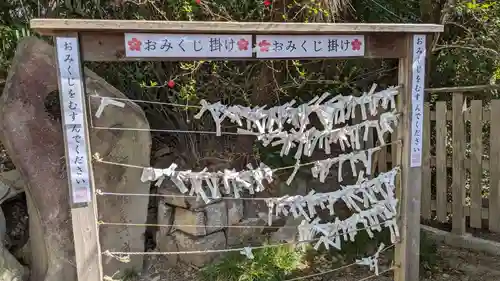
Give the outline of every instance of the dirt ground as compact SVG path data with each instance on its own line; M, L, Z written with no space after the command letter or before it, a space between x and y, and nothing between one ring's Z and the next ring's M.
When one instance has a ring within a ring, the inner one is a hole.
M496 281L500 280L500 257L458 249L451 248L446 246L441 246L439 249L439 260L441 272L441 279L428 279L431 280L439 280L482 281Z
M467 250L452 248L445 245L438 245L437 258L434 268L428 271L421 272L421 281L500 281L500 257L491 256L483 253L472 252ZM393 281L393 273L389 271L379 276L369 277L373 276L373 272L369 272L368 267L355 266L332 273L311 277L296 275L303 278L299 280L332 281L362 281L366 280L381 281ZM177 268L161 269L161 258L152 261L151 274L148 278L142 279L145 281L175 281L179 280L192 281L202 281L197 275L198 269L194 268ZM323 266L319 258L317 264L312 264L306 275L310 275L334 269ZM383 271L389 267L388 262L389 257L383 257L381 262L380 271Z

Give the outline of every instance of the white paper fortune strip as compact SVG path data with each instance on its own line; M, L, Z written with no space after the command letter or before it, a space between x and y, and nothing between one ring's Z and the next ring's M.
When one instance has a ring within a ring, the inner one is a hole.
M250 247L244 247L240 252L240 254L244 255L249 259L254 259L254 256L252 252L252 248Z
M362 173L359 174L359 179L355 185L342 186L339 190L326 193L316 193L312 190L306 195L285 196L277 198L270 198L266 200L267 205L269 209L269 216L284 216L293 215L295 219L302 215L308 222L317 214L316 206L323 210L328 209L330 215L335 215L334 208L334 204L339 201L343 201L349 209L354 210L359 213L363 212L358 203L362 204L365 209L382 201L395 198L395 180L396 176L399 171L399 167L396 167L387 172L379 174L376 178L370 179L364 178ZM269 218L268 224L272 225L272 220Z
M395 97L399 92L399 87L389 87L388 89L375 93L374 92L376 85L374 84L369 92L358 97L353 95L348 96L338 95L325 102L324 101L332 95L328 92L319 97L317 96L307 103L292 107L297 102L293 100L280 106L277 106L266 109L265 106L251 108L238 105L228 106L219 102L211 104L204 100L201 101L202 108L194 117L200 119L206 111L209 111L216 125L216 131L219 136L221 132L221 123L227 119L231 122L236 124L240 127L246 126L246 131L262 134L269 132L278 132L282 131L285 124L290 124L301 132L303 132L309 123L309 115L314 112L326 130L331 130L334 125L343 123L354 117L356 106L360 107L363 121L367 119L367 106L372 116L377 115L377 109L380 105L385 109L396 109ZM246 121L244 125L242 121Z
M359 265L364 265L369 266L370 271L374 271L376 276L380 275L379 274L379 270L378 266L379 262L379 256L385 246L383 243L381 243L378 248L378 249L375 254L369 257L361 258L363 259L359 260L357 258L356 263Z
M106 106L111 105L123 108L125 107L125 103L115 100L109 97L101 97L101 101L99 106L95 114L95 117L100 118Z
M375 128L381 145L386 145L383 136L386 132L393 133L393 126L397 126L398 121L396 112L386 112L381 114L379 120L368 120L355 125L334 129L320 131L313 127L304 132L292 130L289 132L283 131L272 133L261 134L256 138L265 146L275 146L282 145L280 156L288 155L291 148L298 147L294 156L295 159L301 159L301 155L311 156L316 147L324 150L326 154L331 154L331 144L339 144L344 152L346 148L361 149L360 135L363 133L363 141L368 141L369 129ZM246 130L238 129L238 133L248 133Z
M157 181L156 186L161 185L162 181L167 177L175 184L181 193L188 193L192 196L196 195L198 200L200 198L206 203L210 203L212 199L217 199L222 197L221 192L221 187L223 185L222 194L232 194L236 198L240 198L240 194L246 190L251 194L255 194L255 192L260 192L264 190L263 180L267 180L269 184L273 179L273 172L269 167L261 162L260 166L254 169L251 164L247 164L248 170L241 171L229 170L214 172L208 172L206 168L199 172L194 172L190 170L184 171L176 171L177 165L173 163L169 168L163 169L156 169L151 167L143 169L141 180L144 182L149 181ZM205 190L203 183L207 186L210 193L210 199Z
M359 223L364 226L363 231L366 231L370 238L374 237L373 231L381 232L383 227L389 228L391 236L392 243L396 243L400 236L399 230L397 226L396 216L397 198L390 198L379 202L369 209L355 214L344 220L341 220L337 217L334 222L324 223L319 223L320 219L318 217L310 223L305 222L299 226L301 234L306 234L306 238L314 237L319 234L319 240L313 248L317 249L323 244L327 250L331 246L341 251L341 241L354 241L358 231L362 231L358 227ZM305 237L299 237L300 241Z
M381 147L375 147L369 149L340 155L337 157L320 160L316 161L311 169L312 175L315 178L319 178L319 181L323 183L329 174L331 168L335 163L338 167L338 183L343 181L342 173L343 165L345 162L349 161L353 176L357 178L357 172L356 165L359 161L364 166L364 170L367 175L371 175L371 169L372 157L373 153L381 149Z

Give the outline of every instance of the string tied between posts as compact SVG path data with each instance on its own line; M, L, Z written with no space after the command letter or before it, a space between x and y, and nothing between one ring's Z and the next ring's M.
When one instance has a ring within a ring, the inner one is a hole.
M124 263L128 263L132 260L130 260L130 255L119 255L113 254L108 250L107 250L102 253L102 254L108 257L113 258L120 262Z
M379 274L379 267L378 269L379 257L380 253L383 251L384 247L384 243L381 243L378 248L378 249L375 254L369 257L362 258L361 260L357 259L355 264L369 266L370 271L374 271L376 276L380 275Z

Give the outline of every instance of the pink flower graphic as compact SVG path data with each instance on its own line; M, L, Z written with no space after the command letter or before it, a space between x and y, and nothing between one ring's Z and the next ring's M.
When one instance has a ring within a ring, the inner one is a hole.
M356 39L351 42L352 50L360 50L361 48L362 42L357 39Z
M237 42L238 48L240 51L247 50L248 50L248 48L249 42L246 40L242 38L243 39L241 39Z
M142 42L136 38L132 38L128 43L129 49L132 51L140 51L141 49Z
M269 46L272 44L270 43L266 40L262 40L262 41L258 43L259 48L260 46L260 51L263 52L268 52L269 50Z

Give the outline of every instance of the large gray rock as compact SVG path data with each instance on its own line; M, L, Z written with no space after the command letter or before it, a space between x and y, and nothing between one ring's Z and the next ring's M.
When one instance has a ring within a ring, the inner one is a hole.
M139 128L146 131L123 131L91 130L91 141L92 151L99 154L104 160L113 162L126 163L139 166L150 166L151 135L148 130L149 124L142 109L132 102L126 102L125 109L114 106L107 106L100 118L93 117L93 126L106 127ZM104 191L122 193L138 193L149 194L150 184L141 182L141 169L105 164L96 162L94 166L95 185ZM98 198L99 220L111 222L134 223L146 223L149 197L143 196L103 196ZM115 227L100 227L100 235L101 249L106 250L139 252L144 251L144 238L145 226L129 226ZM89 93L110 97L127 98L104 80L89 70L85 70L86 80L86 88ZM122 272L133 269L140 272L143 265L143 256L137 255L131 257L131 262L124 264L113 259L103 265L104 273L110 276L118 270ZM100 104L100 99L93 98L91 102L91 111L96 112Z
M57 72L55 64L53 47L38 38L26 38L19 43L0 102L0 134L1 140L12 160L22 176L26 185L30 223L30 238L32 257L32 267L31 281L69 281L76 280L74 249L66 170L64 162L64 147L61 123L48 112L44 105L50 94L58 90ZM106 160L148 166L151 140L149 132L123 131L91 130L91 143L93 152L98 152ZM109 192L120 192L149 193L148 185L140 182L140 169L102 164L94 164L94 176L97 187ZM106 221L144 223L146 220L148 197L123 197L105 196L98 199L99 219ZM100 233L101 248L119 251L144 251L143 239L144 227L102 227ZM149 126L142 110L134 104L128 102L125 110L108 105L101 118L93 120L94 125L106 127L127 127L148 128ZM86 69L86 88L89 93L97 93L102 96L126 98L125 96L91 71ZM121 271L129 267L142 267L142 256L134 256L131 263L125 264L117 262L104 265L105 274L112 275L117 270ZM91 99L91 109L94 113L99 105L100 99Z
M296 218L292 217L288 217L284 226L280 228L275 232L272 234L270 240L275 243L289 242L290 243L298 241L298 227L304 219L301 217Z
M228 225L231 225L239 223L244 217L244 205L242 200L228 200L226 204L227 204Z
M0 207L0 245L3 245L6 233L6 222L4 214L2 209Z
M170 235L168 236L164 236L160 237L161 241L162 242L158 244L158 251L163 252L167 252L174 253L179 251L175 237ZM167 265L170 266L174 266L178 263L179 259L179 255L175 254L170 254L165 256L165 260Z
M0 173L0 204L12 198L18 194L24 191L24 182L18 170L13 170L9 171ZM6 237L6 222L4 214L0 207L0 244L2 244Z
M28 242L20 248L16 250L16 251L12 253L16 258L17 260L28 267L30 267L31 263L31 249L29 239Z
M226 202L223 201L208 205L203 210L197 211L181 208L175 208L175 215L174 224L176 229L193 236L203 236L223 229L227 224L227 213Z
M50 116L44 106L45 99L50 93L57 90L57 72L54 66L53 48L44 42L34 38L30 38L21 41L18 46L0 102L0 120L1 140L12 160L25 180L28 200L32 203L28 205L30 221L30 226L38 226L31 231L32 241L38 243L34 256L38 261L32 265L31 279L48 281L65 280L71 281L76 279L76 271L74 265L74 250L69 207L68 188L63 161L64 157L64 150L61 124Z
M173 227L172 226L174 222L174 209L173 207L166 204L163 198L159 200L158 205L157 220L157 224L162 225L164 225L159 227L157 235L161 237L168 235L171 231Z
M234 225L239 227L233 227L227 229L227 246L245 246L249 243L253 243L258 242L261 238L261 234L267 222L259 218L248 218Z
M6 236L6 222L4 214L2 208L0 208L0 281L18 281L27 280L29 276L29 272L26 268L22 266L20 262L5 248L4 243ZM2 189L3 193L3 198L4 200L11 195L16 193L16 189L10 188L12 186L5 184L3 180L0 184L0 187L6 187Z
M206 230L207 234L209 234L221 230L227 226L228 217L228 213L226 205L226 202L223 201L209 205L205 208L206 224Z
M16 259L1 243L0 246L0 281L20 281L27 280L28 276L28 272Z
M193 237L181 231L177 231L172 234L175 238L177 246L180 251L204 251L218 249L224 249L226 246L226 239L225 235L223 231L216 232L201 238L197 237ZM199 253L195 254L183 254L179 255L179 259L184 262L192 264L201 267L207 264L220 256L220 253Z
M195 236L203 236L207 234L205 225L206 223L206 217L204 211L192 211L187 209L179 208L175 208L175 217L174 224L176 229L188 234Z
M222 201L208 205L202 210L197 211L181 208L175 208L175 217L174 221L175 229L182 231L185 233L195 236L202 236L221 230L226 227L228 218L227 211L226 202Z
M12 170L0 173L0 204L12 198L18 194L24 192L24 187L25 185L21 175L18 170L14 169L16 170Z

